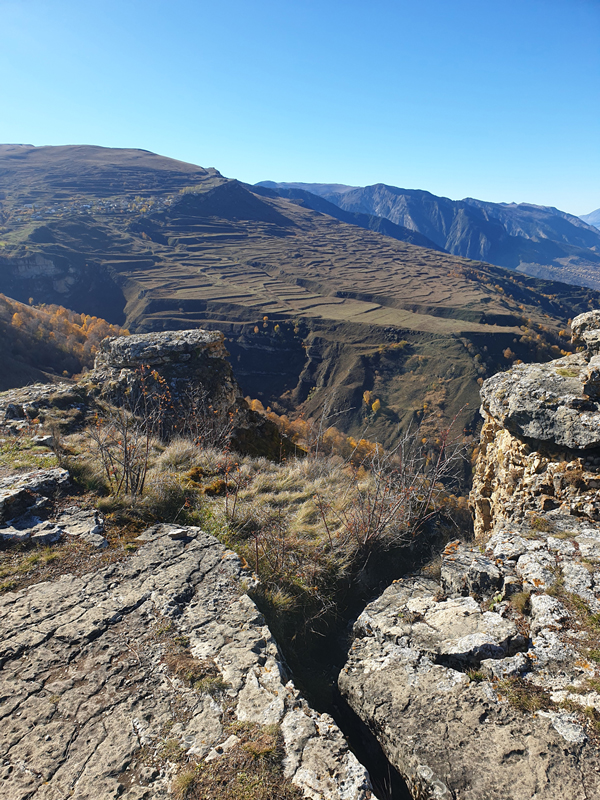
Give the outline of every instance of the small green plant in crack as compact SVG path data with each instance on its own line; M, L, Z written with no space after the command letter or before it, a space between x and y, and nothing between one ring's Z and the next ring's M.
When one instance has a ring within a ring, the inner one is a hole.
M161 638L173 632L175 629L174 623L169 619L164 620L157 626L155 634L157 638Z
M501 602L503 598L502 593L498 593L492 597L487 606L487 610L493 611L497 605Z
M561 368L556 368L556 372L563 377L578 377L581 371L577 369Z
M550 697L547 691L542 688L520 678L508 678L499 682L497 686L497 691L500 698L505 699L514 707L522 711L535 712L540 710L547 709L552 705Z
M466 673L470 680L470 681L478 683L485 681L486 677L484 673L480 670L472 669L468 669Z

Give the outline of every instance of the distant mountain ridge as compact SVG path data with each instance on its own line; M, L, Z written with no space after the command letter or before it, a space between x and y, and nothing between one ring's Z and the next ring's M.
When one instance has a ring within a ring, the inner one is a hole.
M308 190L298 188L274 189L261 185L250 187L255 192L264 188L269 195L283 197L305 207L333 217L343 222L374 231L398 240L439 251L445 252L444 248L422 234L405 226L396 224L384 217L363 213L345 211L337 205ZM350 190L356 187L339 187Z
M479 381L514 362L556 357L568 348L568 318L600 305L600 291L531 278L505 269L414 244L422 234L372 214L344 210L302 189L290 189L290 199L262 186L254 189L215 171L139 150L78 146L42 147L0 147L0 291L20 302L53 303L124 326L136 333L200 327L224 332L237 380L245 393L277 413L322 418L333 399L341 412L336 427L360 439L366 430L381 443L394 443L400 430L421 426L424 439L456 418L457 430L471 431L478 422ZM356 188L336 187L351 197ZM469 214L482 212L465 202ZM363 228L378 225L385 234Z
M471 198L455 201L421 190L409 190L382 184L364 187L321 184L278 183L265 181L258 183L287 197L287 192L310 186L312 193L350 213L372 215L386 219L397 225L421 234L449 253L476 260L483 260L537 277L548 278L578 285L600 288L600 231L586 221L555 208L524 203L518 204L491 203Z
M598 228L600 228L600 208L586 215L581 215L579 218L588 224Z

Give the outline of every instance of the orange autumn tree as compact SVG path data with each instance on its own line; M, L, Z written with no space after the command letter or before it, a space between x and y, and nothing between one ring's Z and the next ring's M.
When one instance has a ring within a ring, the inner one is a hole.
M100 342L104 337L128 335L128 331L101 318L75 312L58 305L26 305L0 293L0 321L7 350L11 356L38 368L72 375L92 366Z

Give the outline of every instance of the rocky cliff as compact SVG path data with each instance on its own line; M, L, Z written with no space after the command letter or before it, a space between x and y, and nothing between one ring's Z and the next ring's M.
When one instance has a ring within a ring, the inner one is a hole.
M412 576L397 581L364 610L354 626L354 642L339 681L341 692L378 738L390 760L404 776L414 798L454 798L458 800L588 799L600 796L600 512L597 489L600 485L600 409L597 372L600 335L600 312L590 312L575 319L571 330L581 352L544 365L519 365L484 382L482 392L484 426L471 499L476 529L476 543L452 542L443 554L439 581Z
M229 363L222 332L196 329L107 338L102 341L95 361L94 370L85 377L85 384L97 387L102 396L122 404L127 396L135 402L143 401L143 393L168 392L168 402L173 405L192 393L205 394L214 411L221 415L243 416L247 408Z
M257 580L236 555L198 527L158 523L124 544L118 524L109 524L71 484L67 469L53 468L19 472L3 465L0 474L0 522L1 578L22 555L25 570L38 562L61 565L36 582L3 581L0 590L2 637L0 648L0 796L18 800L72 797L100 800L123 797L133 800L211 796L321 800L368 800L373 796L368 772L349 749L346 739L331 717L314 710L295 687L275 640L250 596ZM5 393L0 399L4 413L3 444L24 433L49 447L54 436L32 436L44 420L79 427L98 411L106 413L107 399L142 414L156 397L168 399L168 414L192 393L221 424L232 422L234 435L266 441L270 429L246 406L227 361L222 334L193 330L105 339L94 368L79 385L34 386Z

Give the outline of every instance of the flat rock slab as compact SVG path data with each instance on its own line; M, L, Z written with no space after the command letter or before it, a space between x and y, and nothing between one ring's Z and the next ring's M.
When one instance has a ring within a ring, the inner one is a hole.
M102 534L104 531L104 520L100 513L96 510L87 510L76 507L66 508L56 519L55 522L68 536L81 536Z
M51 496L69 483L70 477L67 470L60 468L37 470L26 473L20 473L0 480L0 522L12 519L23 514L34 505L39 505L40 501Z
M281 724L286 746L285 772L307 798L367 800L371 795L367 773L352 754L333 720L312 710L287 678L277 646L255 605L243 590L246 577L236 556L199 529L161 525L148 530L138 552L126 560L80 578L65 574L57 581L39 584L1 598L2 640L0 645L1 795L12 800L67 798L102 800L119 797L151 800L170 797L170 783L176 767L168 753L174 750L200 758L225 749L230 736L224 730L224 712L250 722ZM212 664L219 674L223 689L215 693L190 688L169 669L164 661L168 642L186 642L192 657ZM148 757L162 758L160 768L148 767Z

